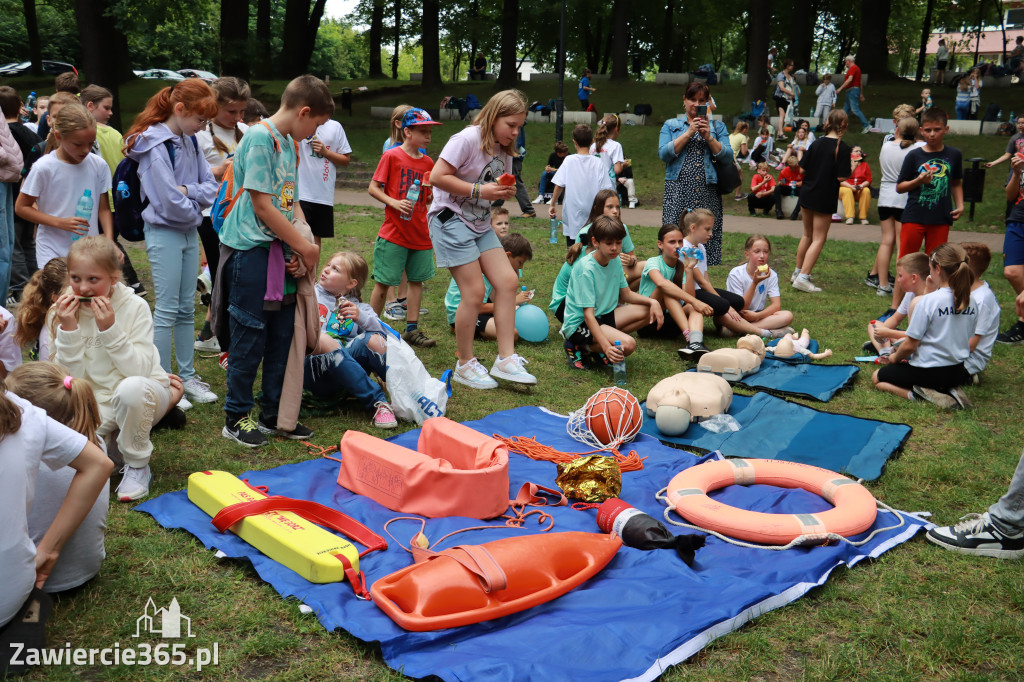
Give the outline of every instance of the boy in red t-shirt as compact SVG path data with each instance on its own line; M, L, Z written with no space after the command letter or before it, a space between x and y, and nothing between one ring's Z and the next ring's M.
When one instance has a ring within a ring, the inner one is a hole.
M402 119L403 143L384 153L370 183L368 194L385 205L385 219L380 229L374 249L374 263L372 275L375 284L369 304L379 316L384 305L388 288L399 286L404 271L408 282L406 328L402 338L412 346L433 347L437 343L418 329L418 317L422 296L422 283L435 275L432 245L427 224L427 208L430 202L429 179L434 162L421 151L430 144L432 127L438 124L423 109L413 108ZM413 202L406 196L415 185L420 194Z
M787 157L786 165L780 173L779 179L774 191L776 217L780 220L784 219L784 214L782 208L783 197L790 196L798 197L804 178L804 173L798 162L797 156L794 154ZM797 220L800 215L799 201L797 202L789 220Z
M750 215L755 215L757 209L763 209L766 216L775 204L774 193L776 184L774 178L771 174L768 163L761 161L757 166L757 171L751 182L751 193L747 196L748 207Z

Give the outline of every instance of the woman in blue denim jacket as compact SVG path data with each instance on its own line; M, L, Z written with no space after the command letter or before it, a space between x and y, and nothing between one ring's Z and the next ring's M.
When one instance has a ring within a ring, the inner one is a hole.
M733 164L733 153L728 140L728 130L721 121L709 121L707 115L697 117L697 106L707 105L711 96L706 83L694 82L688 86L684 96L685 117L670 119L663 125L659 140L659 156L666 165L662 224L678 224L684 211L702 208L710 210L715 216L712 238L705 244L709 265L720 265L723 224L723 212L721 198L717 186L718 177L712 161L714 156L724 163Z

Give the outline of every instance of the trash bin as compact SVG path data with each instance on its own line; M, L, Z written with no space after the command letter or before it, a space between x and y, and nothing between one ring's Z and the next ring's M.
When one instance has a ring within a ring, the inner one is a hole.
M963 172L962 188L963 190L963 199L965 203L970 203L969 219L974 220L975 203L979 203L983 200L983 196L986 168L980 165L986 160L977 156L966 160L973 165L971 168L965 168Z
M350 116L352 115L352 92L351 88L345 87L341 89L341 108L347 111Z

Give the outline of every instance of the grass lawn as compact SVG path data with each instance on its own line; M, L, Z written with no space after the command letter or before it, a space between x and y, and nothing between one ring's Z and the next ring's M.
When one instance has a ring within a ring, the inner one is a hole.
M962 557L936 548L919 537L874 561L834 572L827 584L790 606L762 616L666 673L663 679L742 680L775 679L1020 679L1024 672L1020 659L1024 582L1020 564ZM161 606L176 596L197 637L188 647L219 647L220 665L209 673L219 679L290 679L395 680L403 677L385 666L375 645L361 643L345 634L325 632L313 615L301 615L296 600L283 601L246 563L217 559L186 532L162 530L149 516L112 501L107 534L107 559L98 577L77 592L60 598L50 623L50 644L77 647L131 646L136 620L150 596ZM938 523L954 522L963 512L982 511L1004 491L1024 443L1024 413L1018 391L1024 363L1021 347L998 346L981 385L967 390L978 408L969 412L943 413L928 405L901 401L871 389L872 366L864 366L853 387L818 409L911 424L915 428L905 450L869 488L881 500L903 510L932 510ZM860 281L874 256L872 245L829 242L814 274L826 291L816 296L784 290L783 302L823 345L836 351L831 362L847 362L860 353L866 323L888 306ZM305 446L279 439L253 452L220 437L223 415L220 404L195 406L185 431L157 433L155 440L153 495L183 488L190 472L221 468L236 473L308 459ZM608 371L568 371L558 341L519 347L541 383L533 389L506 385L482 395L457 385L447 415L460 422L521 405L541 405L562 413L578 408L595 390L610 383ZM454 340L445 323L442 300L449 277L441 270L425 287L424 329L439 342L419 355L435 376L454 362ZM643 341L637 354L628 360L629 389L642 398L659 379L684 369L669 341ZM564 247L549 245L540 221L513 220L513 229L522 231L534 242L534 259L525 267L523 284L535 289L543 306L564 254ZM335 209L338 237L325 243L325 255L344 248L369 256L383 211L339 206ZM184 673L172 667L125 668L73 667L34 671L27 679L69 679L84 674L94 678L177 679ZM318 433L313 440L318 446L336 444L345 429L373 430L366 415L341 411L332 416L303 418ZM712 281L724 284L728 269L741 259L742 235L725 234L726 265L711 270ZM1004 327L1012 319L1010 291L995 260L988 278L1004 306ZM796 240L778 239L774 244L772 267L784 274L793 263ZM214 358L198 358L197 369L223 398L223 375ZM636 227L631 233L643 258L654 254L655 228ZM144 252L134 247L131 256L148 283L149 273ZM477 351L487 363L496 352L495 343L477 342ZM710 347L730 346L727 340L709 337Z

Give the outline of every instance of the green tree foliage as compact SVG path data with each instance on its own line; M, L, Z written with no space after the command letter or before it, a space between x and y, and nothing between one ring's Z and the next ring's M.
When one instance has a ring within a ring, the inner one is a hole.
M75 20L73 3L68 0L55 0L47 5L37 3L36 7L43 58L68 62L76 65L80 60L80 45ZM0 0L0 64L29 60L29 41L25 22L24 9L21 0Z
M321 23L314 49L310 60L309 71L321 78L328 74L332 79L352 79L365 76L368 71L369 59L367 45L361 34L356 32L349 23L344 20L327 19Z

